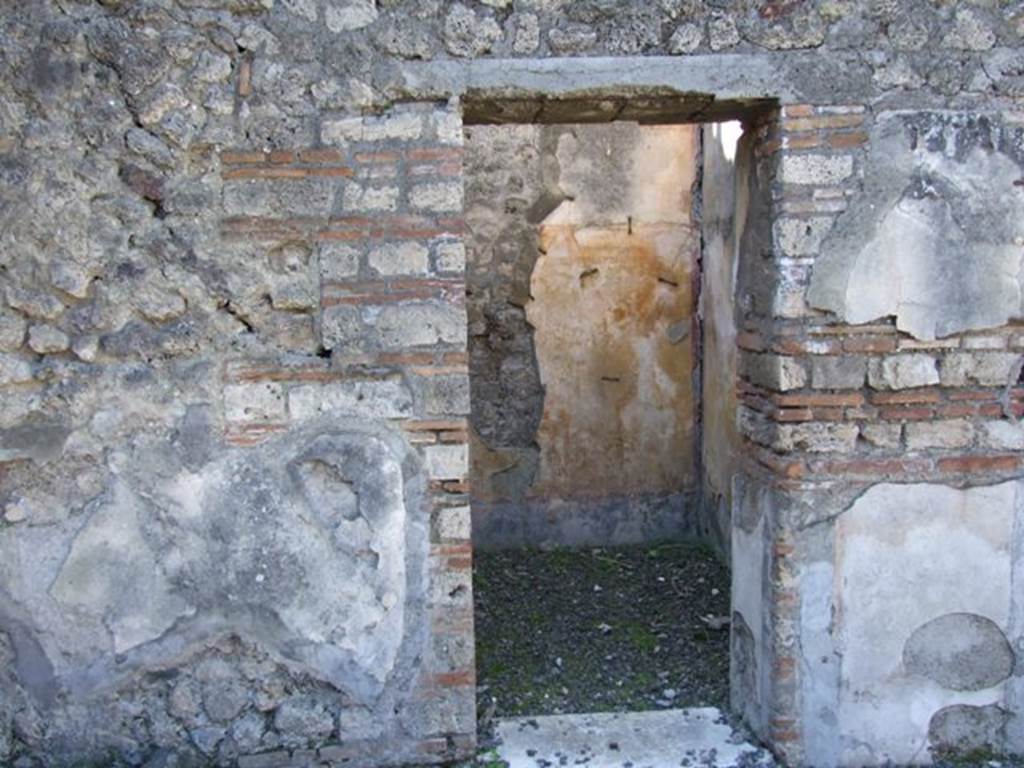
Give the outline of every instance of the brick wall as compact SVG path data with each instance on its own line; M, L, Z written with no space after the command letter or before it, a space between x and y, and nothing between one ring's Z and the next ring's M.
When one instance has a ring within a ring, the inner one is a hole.
M322 145L261 153L227 150L220 155L228 215L220 225L224 242L256 243L264 250L298 249L309 253L316 275L312 290L297 291L290 301L272 297L283 309L307 316L316 329L317 355L307 348L272 357L241 355L224 363L222 374L223 420L225 441L236 446L254 446L276 435L330 418L366 419L389 424L415 446L429 482L425 505L410 524L430 526L426 596L428 627L407 627L410 634L425 637L422 659L401 715L408 743L345 742L319 749L320 758L331 761L434 762L465 756L474 750L476 728L467 429L469 409L464 278L461 123L456 113L413 104L375 117L322 120ZM287 751L252 757L248 765L292 765Z

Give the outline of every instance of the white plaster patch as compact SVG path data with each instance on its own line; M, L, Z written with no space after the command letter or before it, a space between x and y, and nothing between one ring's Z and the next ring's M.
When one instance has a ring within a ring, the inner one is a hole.
M863 190L824 241L812 278L808 299L813 307L832 311L852 324L895 315L897 327L919 339L931 340L967 330L997 327L1024 312L1024 199L1011 191L1022 170L1008 154L989 145L1000 142L998 125L987 134L947 115L935 114L909 130L902 115L892 114L881 117L871 143ZM955 148L972 141L976 148L956 158Z
M927 735L930 718L941 708L955 704L985 705L1002 700L1002 685L971 693L946 690L927 678L910 676L903 666L903 650L908 637L923 624L945 614L960 612L982 615L1007 632L1011 606L1011 552L1015 515L1024 483L1017 481L963 490L932 484L878 484L867 491L839 518L836 527L835 634L842 665L839 693L840 763L850 765L876 765L887 760L900 765L929 762Z

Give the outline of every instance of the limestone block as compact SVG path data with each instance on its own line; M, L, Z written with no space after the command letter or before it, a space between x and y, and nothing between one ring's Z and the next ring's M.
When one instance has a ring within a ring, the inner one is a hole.
M254 383L232 384L224 386L224 398L225 418L231 421L252 421L265 422L284 421L286 417L286 402L282 385L274 382L255 382Z
M772 354L754 354L743 357L741 364L744 372L752 383L777 391L786 391L804 387L807 382L807 372L802 362L796 358Z
M412 416L413 404L411 395L400 376L391 376L383 379L349 379L322 385L303 385L291 388L288 393L288 411L293 420L300 421L321 418L325 415L370 418L400 418Z
M813 217L808 219L785 218L777 219L774 225L776 242L784 255L790 257L805 257L817 254L823 240L830 230L833 223L833 217Z
M380 343L384 349L399 349L440 344L466 344L466 314L463 306L454 304L409 303L410 304L382 306L372 322Z
M934 385L940 382L936 359L922 354L898 354L870 360L868 367L868 383L872 388L880 390L897 390Z
M452 480L464 479L468 471L468 444L454 444L452 445L430 445L424 449L425 459L428 475L431 479Z
M877 448L891 449L901 447L902 425L898 423L891 424L887 423L873 424L867 423L861 426L861 437L870 445Z
M443 539L469 539L471 535L471 523L470 508L466 506L442 508L437 514L436 530L439 537Z
M343 199L345 210L355 212L392 211L397 209L400 191L398 187L392 186L376 186L364 185L354 182L349 182L345 187Z
M457 212L462 210L463 204L463 185L459 182L436 182L412 186L409 195L410 206L417 210L441 212Z
M784 424L778 425L772 445L777 450L785 452L798 451L823 452L841 452L853 450L860 430L856 424L810 422L803 424Z
M231 182L223 187L223 209L229 215L264 216L278 217L288 215L304 216L315 215L325 216L331 212L338 183L330 179L316 178L271 180L257 179Z
M974 352L951 353L943 358L941 369L942 384L946 386L997 386L1004 387L1012 383L1015 375L1019 375L1020 366L1024 356L1012 353Z
M993 420L984 422L979 425L979 443L982 447L1000 450L1024 450L1024 423L1020 422L1004 420Z
M785 154L782 159L781 168L781 181L788 184L825 186L837 184L853 174L853 158L849 155L822 155L818 154L806 155Z
M420 138L423 128L423 120L421 114L414 112L398 112L377 117L352 117L335 120L324 120L321 129L322 141L326 144L343 144L349 142L377 142L390 140L407 141Z
M340 281L358 275L361 254L359 250L347 244L330 241L319 243L317 251L317 262L322 282Z
M463 273L466 269L466 257L465 246L462 241L441 241L435 247L436 268L440 272Z
M858 389L864 386L867 370L867 360L864 356L854 355L840 355L838 356L816 356L811 359L811 386L816 389Z
M388 243L377 247L371 250L368 255L368 265L382 275L419 275L426 274L429 270L428 249L417 241L405 241L396 243Z
M974 435L973 423L965 419L952 419L932 422L916 422L908 423L905 428L907 446L910 450L929 448L960 448L968 446L972 443Z

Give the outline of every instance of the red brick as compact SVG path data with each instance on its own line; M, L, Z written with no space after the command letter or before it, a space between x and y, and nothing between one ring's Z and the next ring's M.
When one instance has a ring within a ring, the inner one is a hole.
M958 390L946 390L946 395L947 399L955 401L997 401L1001 393L1001 390L987 389L960 389Z
M940 402L941 396L938 390L932 389L918 389L893 392L876 392L871 394L871 403L885 405L908 404L930 404Z
M844 420L844 412L842 408L814 408L812 411L814 420L819 421L840 421Z
M237 88L238 95L244 99L252 94L252 67L251 60L247 59L243 59L239 65Z
M221 162L228 165L261 163L265 161L266 157L262 151L232 151L228 150L221 153Z
M443 431L439 433L439 438L442 443L468 443L468 432L464 430L460 431Z
M772 350L780 354L793 355L832 355L839 354L842 350L842 344L839 339L819 338L811 339L776 339L772 345Z
M338 163L342 161L344 157L343 153L332 149L308 149L299 151L299 159L304 163Z
M868 133L861 131L838 133L829 134L828 139L828 143L832 148L841 149L855 147L864 145L868 139Z
M460 687L464 686L475 685L475 670L462 670L460 671L434 674L432 682L436 685L443 687Z
M810 409L804 408L796 408L792 409L782 409L775 411L772 415L773 420L784 423L795 422L805 422L813 420L814 417Z
M461 161L463 154L463 150L449 147L436 147L434 148L425 148L411 149L406 152L406 157L410 160L416 162L432 162Z
M978 415L986 417L994 417L998 418L1004 415L1002 403L984 403L976 406L976 411Z
M895 336L888 337L880 336L878 337L868 336L862 337L851 337L843 340L843 347L845 351L857 353L884 353L896 351L897 341Z
M788 149L796 150L816 148L820 145L821 141L818 136L812 134L796 136L789 135L783 138L782 144Z
M936 415L941 418L961 418L975 415L978 411L978 406L970 403L948 403L937 406L936 411ZM997 410L1000 406L996 406Z
M923 407L888 407L879 409L879 417L884 420L894 421L892 420L914 421L925 420L933 418L935 409Z
M382 151L380 152L364 152L356 153L354 157L356 161L362 164L390 164L397 163L401 157L397 152Z
M737 333L736 339L736 343L739 348L749 351L758 352L764 351L765 347L764 341L759 333L748 331Z
M784 118L789 118L806 117L814 115L815 111L813 105L803 104L787 104L782 107L782 114Z
M404 430L411 431L430 431L453 430L463 430L467 429L467 421L464 419L454 419L450 420L434 420L404 421L401 426Z
M790 479L798 479L804 476L806 468L802 461L789 459L778 455L758 447L755 450L755 455L759 463L771 470L782 477Z
M268 158L269 162L277 164L292 163L295 159L295 153L289 150L273 150L269 153Z
M939 471L951 473L974 473L1014 471L1021 465L1021 455L990 455L988 456L963 456L942 458L938 460Z
M814 392L812 393L786 394L772 395L772 402L781 407L794 407L798 406L819 407L859 406L865 403L864 395L860 392L828 393Z
M863 124L864 116L861 112L852 114L843 114L808 116L804 116L793 119L787 118L783 120L782 127L785 132L801 132L823 130L829 130L858 127Z
M929 463L919 460L894 459L864 459L834 460L814 464L813 469L829 475L844 475L876 477L886 475L899 475L908 473L919 474L927 470Z

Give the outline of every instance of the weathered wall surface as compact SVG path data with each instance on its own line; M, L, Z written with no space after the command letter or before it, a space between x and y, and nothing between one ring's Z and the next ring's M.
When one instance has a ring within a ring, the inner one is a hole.
M863 552L893 557L901 526L958 544L967 528L956 511L963 502L992 534L971 550L1000 574L1015 579L1022 561L996 512L976 513L982 497L999 506L1023 473L1017 230L1018 105L1024 20L1017 4L912 0L862 3L498 0L471 3L409 0L45 0L4 6L0 52L0 459L0 569L0 762L30 756L45 766L95 758L138 764L170 754L252 766L441 760L470 751L474 735L470 555L466 485L467 404L460 113L476 120L720 119L778 100L752 124L753 181L774 228L737 274L743 458L733 509L737 613L733 637L736 702L778 753L794 763L882 762L911 744L968 746L1020 746L1021 693L1004 667L965 671L930 647L936 628L971 648L999 648L997 629L1020 662L1018 608L971 602L924 567L933 550L899 547L900 569L931 589L900 647L843 668L834 647L859 642L876 609L894 618L899 596L880 591L869 609L857 595L821 587L836 568L863 585ZM902 666L892 679L937 706L851 746L885 707L839 697L840 680L873 692L898 651ZM352 575L350 599L324 610L322 576L336 567ZM365 638L402 624L402 635L370 658ZM939 495L929 524L894 514ZM145 581L146 605L127 599L127 573ZM874 301L873 268L892 276Z
M580 544L635 541L692 531L695 515L697 417L693 320L700 243L693 216L693 191L697 176L697 131L689 126L646 126L620 123L602 126L477 126L471 129L467 157L468 278L475 444L471 457L476 542L480 545Z
M734 693L775 704L773 713L742 703L744 711L813 764L867 765L928 762L941 750L1020 751L1018 670L1022 641L1015 587L1021 560L1019 482L1022 444L1021 334L1003 297L1015 295L1016 267L996 267L985 259L1020 258L1013 236L1017 198L978 190L977 168L1009 164L1021 130L993 115L869 112L856 106L784 107L779 125L762 136L778 147L772 181L776 204L772 248L783 278L768 303L774 320L769 334L746 315L737 340L742 351L740 429L772 480L743 478L734 506ZM758 307L759 292L740 286L739 303ZM987 304L978 292L989 279L995 291ZM988 180L996 190L1009 177L1004 173ZM987 231L966 235L985 220Z
M702 127L701 223L703 244L700 313L702 323L701 452L703 513L700 520L702 532L727 552L730 544L733 477L740 471L739 460L742 453L742 441L737 422L738 394L735 384L738 374L738 354L736 339L738 323L736 297L743 242L750 202L751 145L749 139L740 146L742 125L734 122Z

